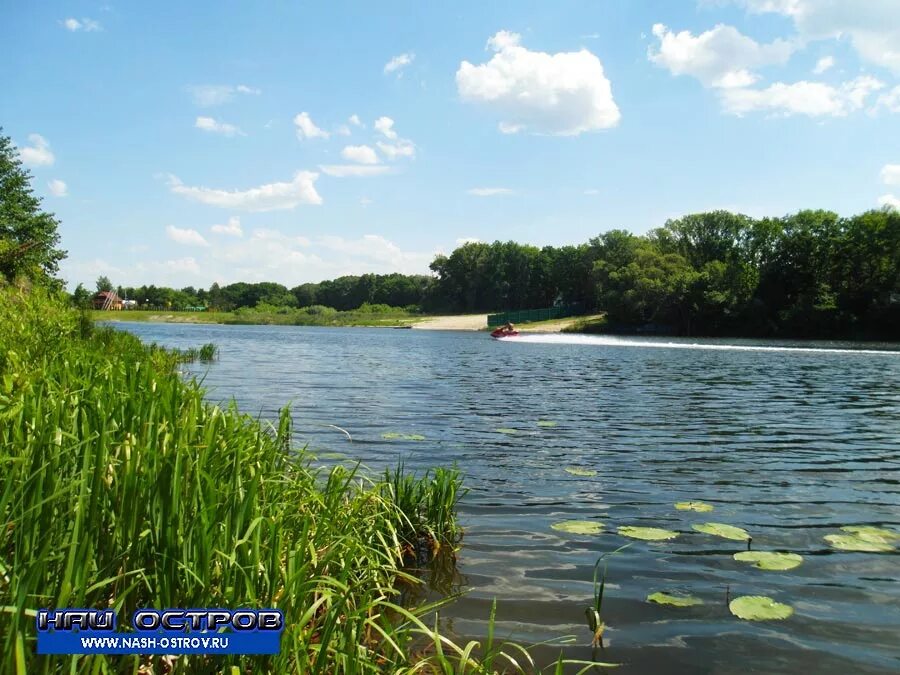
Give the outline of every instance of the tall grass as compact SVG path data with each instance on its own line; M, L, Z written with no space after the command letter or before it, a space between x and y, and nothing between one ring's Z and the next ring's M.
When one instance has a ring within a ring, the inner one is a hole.
M201 387L176 375L176 355L144 346L133 336L107 329L87 330L76 314L49 297L0 289L0 673L93 672L272 672L321 673L436 672L463 665L470 672L489 672L471 648L459 649L420 619L434 607L402 608L397 602L399 586L419 582L404 566L411 548L451 546L461 535L453 513L461 490L456 470L440 470L416 480L400 469L376 483L340 466L324 473L310 469L303 452L292 446L290 415L284 410L275 425L264 425L233 408L206 404ZM111 607L127 618L138 607L204 607L279 607L286 617L281 655L262 657L183 656L165 667L159 657L35 657L34 609L41 607Z

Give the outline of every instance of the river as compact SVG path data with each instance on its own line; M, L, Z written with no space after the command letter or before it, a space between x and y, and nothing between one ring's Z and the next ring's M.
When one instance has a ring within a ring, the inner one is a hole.
M623 663L616 673L883 673L900 671L900 552L850 552L833 549L823 538L849 525L872 525L900 531L900 345L549 336L498 342L481 333L376 329L119 323L145 340L180 348L215 342L221 357L213 365L192 365L214 402L235 399L244 411L273 419L282 405L291 404L298 438L319 453L340 453L377 471L402 459L413 469L458 464L470 489L459 509L466 531L453 584L468 592L441 614L447 631L461 639L483 636L492 601L497 600L497 634L525 644L552 641L534 652L539 659L592 657L584 610L591 602L593 566L598 556L631 541L633 545L609 558L603 617L608 625L601 660ZM804 563L791 571L763 571L731 558L747 545L694 531L690 525L710 521L737 525L751 532L754 549L801 553ZM766 595L795 609L784 621L747 622L730 615L725 596ZM677 539L660 542L634 541L616 533L618 526L662 527L680 533ZM653 591L689 593L705 601L700 607L674 608L646 602ZM551 524L573 519L603 523L603 534L586 536L555 531ZM702 500L715 508L709 514L675 510L675 501ZM416 434L426 440L384 440L384 433ZM557 646L564 635L576 636L574 645ZM595 473L573 476L566 468Z

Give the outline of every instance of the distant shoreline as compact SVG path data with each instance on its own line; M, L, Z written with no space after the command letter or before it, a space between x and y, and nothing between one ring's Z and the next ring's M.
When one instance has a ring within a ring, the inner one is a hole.
M256 322L246 315L239 317L230 312L162 312L137 310L107 311L93 310L92 315L93 320L111 322L176 323L233 325L302 325L332 327L363 327L396 328L409 327L419 330L437 330L478 331L487 329L487 314L384 317L374 314L369 321L364 320L344 321L337 319L332 323L298 323L286 320L279 320L282 316L275 314L262 314ZM573 330L581 322L600 319L601 314L590 317L572 317L517 325L517 329L523 332L544 332L553 333Z

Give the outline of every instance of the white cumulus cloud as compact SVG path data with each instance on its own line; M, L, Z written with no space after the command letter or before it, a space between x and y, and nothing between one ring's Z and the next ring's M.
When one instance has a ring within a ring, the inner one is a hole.
M345 159L362 164L378 164L379 160L375 150L371 147L366 145L360 145L358 146L347 146L341 151L341 156Z
M48 188L53 195L57 197L63 197L68 196L68 189L67 184L63 181L59 179L53 179L48 182Z
M386 116L382 116L377 119L374 124L375 129L389 139L397 139L397 132L393 130L394 120Z
M885 85L871 76L861 76L838 86L834 86L818 82L801 81L793 83L777 82L765 88L758 89L742 88L722 90L722 103L726 111L739 116L753 112L765 112L780 116L803 115L814 117L832 116L837 117L845 116L863 107L868 96Z
M348 118L348 122L352 125L357 127L362 126L362 123L358 115L354 114Z
M190 85L185 88L192 98L194 103L199 106L205 107L209 107L223 104L232 100L236 94L251 95L258 95L262 92L258 89L243 85Z
M407 66L412 63L415 58L415 53L404 53L399 55L395 56L386 63L383 69L384 74L388 74L393 72L397 72L399 77L402 73L402 70Z
M485 197L510 195L514 194L514 190L508 188L496 187L481 187L479 188L472 188L466 191L467 193L474 196Z
M488 40L488 48L495 53L488 62L477 65L463 60L456 73L456 82L459 95L463 101L482 104L497 111L501 118L501 130L505 133L524 131L557 135L576 135L586 132L614 127L620 121L620 113L612 95L611 87L599 58L586 49L552 54L529 50L521 45L521 35L501 30Z
M651 30L660 43L648 49L648 58L654 63L667 69L674 75L691 75L708 87L726 88L750 86L760 78L754 71L758 68L787 62L794 50L794 46L785 40L776 40L768 44L760 44L731 26L720 24L705 32L695 36L689 31L674 32L662 24L655 24Z
M168 224L165 229L167 236L172 240L180 244L186 245L205 246L209 245L205 238L196 230L188 228L179 228Z
M226 190L203 187L186 186L175 176L170 176L168 184L171 191L186 198L216 207L256 212L292 209L301 204L322 204L322 199L315 189L315 182L318 177L318 173L307 171L298 171L290 182L279 182L267 184L245 190Z
M210 227L212 233L230 236L241 237L243 236L243 231L240 222L240 217L234 216L229 218L226 224L216 224Z
M307 112L301 112L295 116L293 121L296 128L297 137L302 140L305 139L320 138L327 139L330 135L328 132L318 127L312 120L310 116Z
M24 147L18 149L19 157L25 165L33 167L54 165L55 157L50 148L50 144L44 137L39 134L34 133L27 136L31 145Z
M788 17L793 21L800 36L805 40L847 38L861 58L871 63L900 73L900 3L895 0L736 0L751 11L777 13Z
M246 135L243 131L236 126L225 122L219 121L211 117L201 116L197 116L195 123L195 127L204 131L215 133L230 137L237 135Z
M321 171L327 175L335 177L367 177L381 175L390 172L390 167L383 165L368 165L354 164L352 165L320 165Z

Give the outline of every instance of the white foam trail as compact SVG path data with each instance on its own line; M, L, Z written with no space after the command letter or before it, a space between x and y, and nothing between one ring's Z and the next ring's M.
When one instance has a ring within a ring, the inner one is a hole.
M587 345L617 347L630 347L735 351L851 354L887 355L900 357L900 351L882 350L828 348L810 347L769 346L726 344L675 342L631 339L606 336L575 334L536 334L523 334L513 337L499 338L501 342Z

